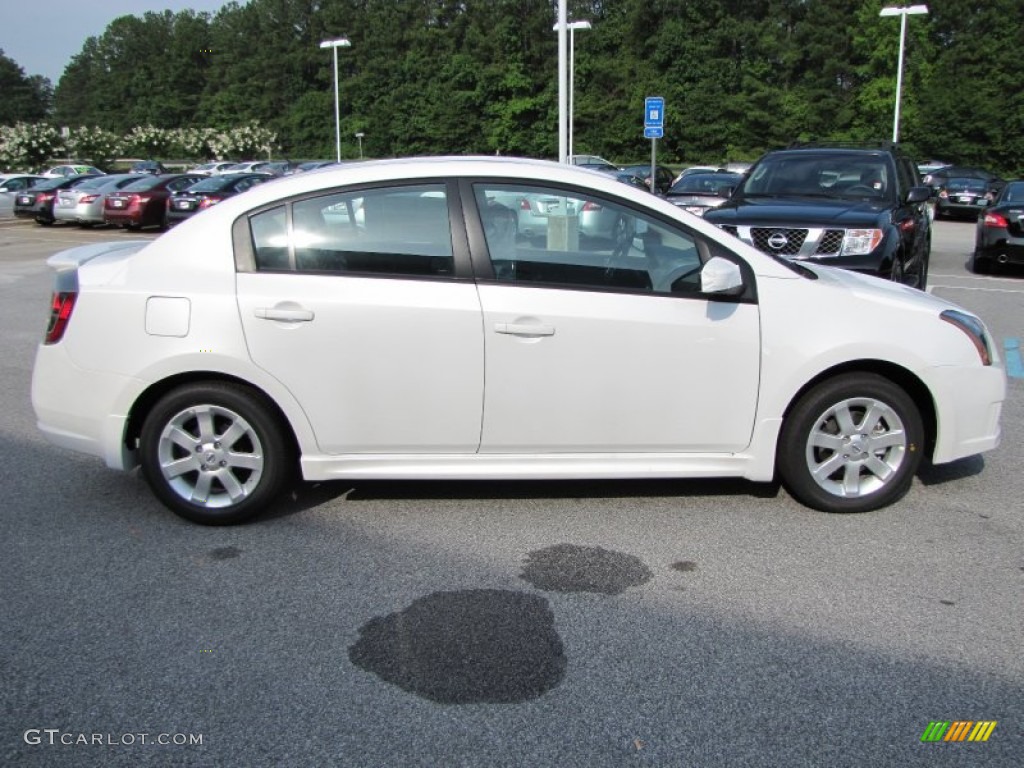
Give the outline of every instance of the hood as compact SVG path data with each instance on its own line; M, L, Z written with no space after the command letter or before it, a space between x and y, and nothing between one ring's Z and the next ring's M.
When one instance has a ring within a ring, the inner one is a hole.
M881 201L841 200L819 197L792 197L786 198L753 197L732 199L716 209L713 216L709 213L708 220L718 224L783 227L796 226L843 227L877 225L878 219L888 211L888 203Z
M820 282L830 287L848 292L866 305L870 303L881 303L936 313L949 309L964 311L962 307L929 293L881 278L836 267L832 267L810 262L800 262L803 266L817 274Z

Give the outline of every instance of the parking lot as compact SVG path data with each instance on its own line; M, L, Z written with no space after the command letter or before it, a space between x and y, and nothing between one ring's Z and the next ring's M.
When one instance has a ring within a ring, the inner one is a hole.
M158 236L0 219L0 458L4 465L0 547L0 584L4 584L0 760L4 765L687 766L1012 766L1024 755L1024 518L1024 372L1018 347L1024 335L1024 272L977 277L963 267L975 235L973 222L935 222L929 290L981 314L997 339L1010 376L1001 448L983 456L922 470L904 501L864 516L830 516L803 508L777 487L736 481L365 483L301 485L275 514L239 528L202 528L175 517L154 499L139 476L106 470L101 462L49 446L36 431L28 395L33 355L46 323L51 276L44 259L75 243ZM997 721L985 743L921 743L931 721ZM455 667L447 648L472 648L473 669Z

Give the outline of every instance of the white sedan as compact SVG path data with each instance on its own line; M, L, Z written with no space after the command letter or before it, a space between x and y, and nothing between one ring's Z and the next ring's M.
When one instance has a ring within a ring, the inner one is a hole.
M207 525L241 521L268 507L298 473L306 480L737 477L769 482L778 475L794 496L815 509L860 512L889 504L906 493L923 456L946 463L997 447L1006 380L993 339L977 316L931 295L857 273L768 257L666 201L593 172L541 161L494 158L422 158L366 163L290 176L224 201L154 240L87 245L57 254L51 321L36 358L31 396L41 431L55 443L103 458L114 469L140 468L156 495L177 514ZM563 200L551 209L543 242L517 236L518 212L503 202L526 196ZM616 213L621 221L608 241L580 237L578 212L589 206Z

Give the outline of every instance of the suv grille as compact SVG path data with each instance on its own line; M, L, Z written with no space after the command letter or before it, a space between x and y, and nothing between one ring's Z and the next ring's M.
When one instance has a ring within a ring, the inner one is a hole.
M731 225L721 225L723 230L754 246L759 250L770 255L802 258L836 256L841 254L845 233L845 229L790 228L750 227Z
M807 234L807 229L759 228L751 228L751 239L756 248L765 253L791 256L799 253Z

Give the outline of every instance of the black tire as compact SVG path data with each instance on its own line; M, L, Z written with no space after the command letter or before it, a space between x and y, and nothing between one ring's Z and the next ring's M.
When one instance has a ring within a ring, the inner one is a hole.
M41 217L37 217L35 220L38 225L45 226L52 226L55 220Z
M140 462L143 475L160 501L182 518L205 525L223 525L243 522L267 508L280 493L290 478L293 465L292 456L284 425L263 397L247 387L222 382L184 385L163 396L145 417L140 436Z
M980 256L976 250L972 254L968 264L969 271L976 274L990 274L992 270L992 265L990 260Z
M782 481L793 496L806 505L826 512L849 513L866 512L891 504L903 496L910 487L922 459L924 432L921 416L911 397L900 387L884 377L867 373L850 373L821 382L802 396L787 415L780 437L777 455L777 465Z

